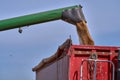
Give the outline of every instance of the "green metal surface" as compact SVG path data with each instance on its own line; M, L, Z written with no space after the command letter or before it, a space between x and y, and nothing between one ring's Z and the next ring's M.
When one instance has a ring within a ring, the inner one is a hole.
M50 21L57 20L61 19L62 13L64 10L71 9L78 7L80 6L72 6L70 7L62 8L54 10L43 12L38 13L34 14L27 15L13 18L2 20L0 20L0 31L1 31L17 28L27 26L35 24L42 23Z

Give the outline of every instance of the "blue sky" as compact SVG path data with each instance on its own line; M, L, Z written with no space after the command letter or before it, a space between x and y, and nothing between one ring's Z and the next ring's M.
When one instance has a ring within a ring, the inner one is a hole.
M23 33L21 34L18 33L18 29L9 30L0 32L0 65L1 63L0 70L0 80L35 80L35 74L36 73L32 72L32 68L40 62L40 60L51 55L55 53L59 45L61 44L71 35L73 42L73 44L79 44L79 42L75 26L72 25L60 20L59 20L57 21L56 21L45 23L34 25L27 27L23 28ZM91 34L94 40L96 45L105 46L120 46L120 36L119 38L120 30L120 4L119 6L120 1L118 0L62 0L64 1L58 0L1 0L0 5L0 20L29 14L45 11L59 8L81 4L83 7L83 11L85 16L88 23L87 23Z

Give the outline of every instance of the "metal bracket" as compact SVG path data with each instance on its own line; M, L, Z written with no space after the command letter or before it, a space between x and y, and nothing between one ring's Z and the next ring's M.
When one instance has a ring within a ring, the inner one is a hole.
M21 29L21 26L18 31L20 34L24 31Z
M86 59L82 60L82 62L80 66L80 80L83 80L83 63L86 61L93 61L94 63L94 79L92 80L98 80L96 79L97 71L97 62L104 62L111 63L112 67L112 80L114 80L114 76L116 76L114 74L115 70L115 66L113 62L109 60L104 60L92 59Z

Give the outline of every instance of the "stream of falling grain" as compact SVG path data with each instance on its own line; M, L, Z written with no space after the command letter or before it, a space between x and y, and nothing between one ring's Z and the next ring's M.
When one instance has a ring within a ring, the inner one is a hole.
M94 41L91 36L88 29L87 25L85 21L81 21L83 22L76 23L77 32L79 37L80 43L83 45L94 45Z

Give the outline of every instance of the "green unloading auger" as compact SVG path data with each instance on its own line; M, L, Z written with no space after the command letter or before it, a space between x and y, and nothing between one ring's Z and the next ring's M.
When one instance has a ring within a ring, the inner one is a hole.
M9 29L20 28L26 26L28 26L41 23L52 21L61 19L72 24L73 24L77 26L77 29L78 35L82 43L82 44L87 45L94 45L94 42L91 37L87 28L86 21L84 15L82 11L82 6L80 5L78 6L74 6L62 8L54 10L47 11L34 14L27 15L13 18L2 20L0 20L0 31L9 30ZM21 32L21 30L19 29L20 34Z
M0 20L0 31L1 31L17 28L31 25L36 24L42 23L50 21L57 20L61 19L64 11L69 10L76 8L81 8L81 6L70 6L72 7L67 7L54 10L47 11L34 14L27 15L13 18L2 20Z

